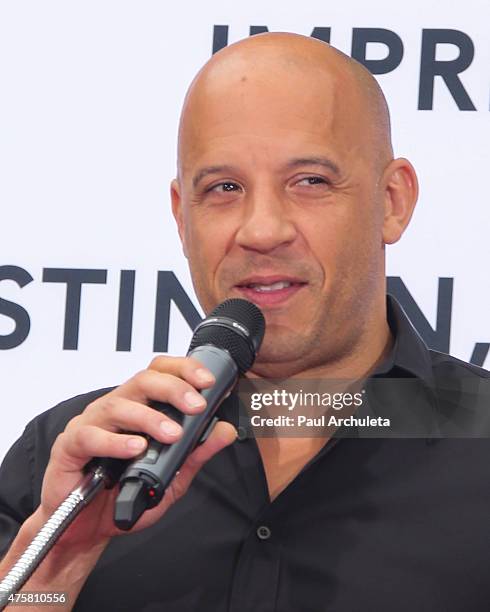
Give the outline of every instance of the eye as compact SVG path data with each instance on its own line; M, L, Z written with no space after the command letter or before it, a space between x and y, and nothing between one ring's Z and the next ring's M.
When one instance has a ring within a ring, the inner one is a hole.
M225 181L214 185L207 189L206 192L223 193L227 193L239 191L242 189L238 184L229 181Z
M295 184L300 185L312 186L316 185L327 185L329 184L327 180L322 177L316 176L309 176L301 179Z

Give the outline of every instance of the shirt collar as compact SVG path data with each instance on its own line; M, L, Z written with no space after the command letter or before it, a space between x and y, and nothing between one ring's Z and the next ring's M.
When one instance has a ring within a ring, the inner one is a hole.
M394 344L390 353L375 371L372 377L376 379L383 378L398 379L407 377L416 379L422 386L427 403L422 403L422 399L416 394L417 385L413 387L406 387L404 394L395 389L396 401L391 398L387 405L398 406L401 414L406 413L409 417L412 412L416 420L415 431L419 433L424 432L423 437L430 439L440 436L437 414L438 410L438 401L436 389L436 382L434 377L430 352L427 346L418 333L399 303L392 295L387 294L387 320L394 338ZM367 400L365 410L372 410ZM406 431L410 431L410 423ZM406 393L409 389L413 393Z
M373 375L378 377L399 375L400 370L406 374L420 379L432 389L434 385L434 381L429 349L416 330L400 304L392 295L387 294L387 320L395 340L394 345L389 355L378 367Z
M421 381L423 387L428 394L429 403L428 407L431 411L429 429L432 433L437 431L437 426L435 422L434 410L437 405L437 399L435 395L435 382L433 374L430 353L428 348L414 327L399 303L392 295L387 294L387 320L394 338L394 344L389 354L378 366L370 378L415 378ZM235 392L221 404L218 413L220 418L238 426L239 403L238 396ZM357 412L361 414L375 415L376 412L367 400ZM349 437L353 437L350 432Z

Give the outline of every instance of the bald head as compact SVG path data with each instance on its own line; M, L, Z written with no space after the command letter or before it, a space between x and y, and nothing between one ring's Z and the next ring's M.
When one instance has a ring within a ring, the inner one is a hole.
M254 36L226 48L214 55L194 79L185 100L179 131L179 175L171 187L172 207L198 299L206 313L228 297L241 297L255 302L266 313L267 331L260 355L260 375L282 377L342 360L356 354L366 355L365 348L381 353L388 329L385 316L385 245L397 241L410 218L416 198L416 179L408 160L392 160L388 109L380 88L365 68L325 43L302 35L266 34Z
M384 95L376 80L364 66L328 44L310 37L288 33L264 33L247 38L224 48L207 62L194 79L187 93L182 112L179 131L178 156L179 177L185 167L186 156L199 131L202 117L210 114L214 100L232 103L232 97L238 97L247 106L259 108L275 102L266 100L269 93L274 92L283 98L282 104L315 102L320 111L327 111L328 119L332 122L336 119L336 130L350 129L352 137L358 139L364 150L381 171L393 156L391 141L389 111ZM326 118L320 114L319 120Z

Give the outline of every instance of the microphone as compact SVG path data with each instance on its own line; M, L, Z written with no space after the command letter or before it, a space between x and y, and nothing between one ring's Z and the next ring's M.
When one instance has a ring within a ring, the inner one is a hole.
M234 387L239 375L243 374L252 366L264 336L265 320L259 308L247 300L233 298L225 301L216 307L195 329L187 355L195 358L214 374L216 382L212 387L200 391L207 403L203 412L195 415L185 415L169 404L152 401L151 406L169 415L183 427L182 437L174 444L166 444L150 438L146 449L142 454L131 461L119 480L120 490L115 504L114 523L119 529L130 530L146 510L158 505L171 481L196 445L207 437L217 421L215 414L220 405Z

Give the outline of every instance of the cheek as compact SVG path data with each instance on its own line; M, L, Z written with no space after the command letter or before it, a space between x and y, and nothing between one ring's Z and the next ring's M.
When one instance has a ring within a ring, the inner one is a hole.
M208 218L198 214L187 216L185 227L185 239L189 265L194 284L197 292L202 291L209 294L212 290L217 269L226 254L229 241L229 232L223 222L217 223L216 219Z
M329 279L335 279L341 282L357 277L365 271L369 272L377 261L377 255L381 253L379 236L381 230L378 219L372 213L372 209L366 202L366 208L360 212L359 207L351 206L350 210L346 208L336 214L331 213L322 220L310 225L308 233L310 237L308 241L312 252L324 271L327 284L330 284Z
M216 218L202 215L195 215L187 220L185 233L187 249L191 257L201 265L201 260L205 260L208 264L219 258L221 254L226 251L226 246L229 240L227 237L230 233L226 230L226 226L222 221L217 222Z

